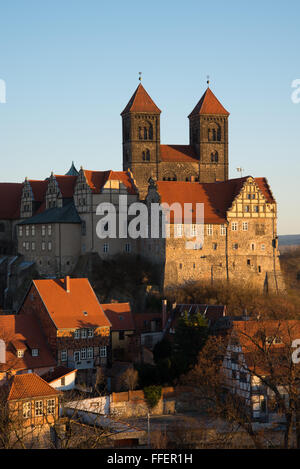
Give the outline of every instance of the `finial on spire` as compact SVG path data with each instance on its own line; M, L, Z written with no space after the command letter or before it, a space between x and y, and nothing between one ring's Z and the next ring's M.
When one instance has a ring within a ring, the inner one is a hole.
M207 74L207 83L209 89L210 78L209 74L208 76Z
M142 72L139 72L139 80L141 83L142 79Z

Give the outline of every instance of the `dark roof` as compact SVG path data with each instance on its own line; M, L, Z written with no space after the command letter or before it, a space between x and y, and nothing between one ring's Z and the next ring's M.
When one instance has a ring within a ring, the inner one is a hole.
M0 219L18 219L20 216L20 207L23 184L21 183L0 183L0 198L1 202L0 207Z
M79 173L76 168L73 161L72 160L72 164L69 170L65 175L68 176L77 176Z
M40 377L44 380L49 383L67 375L68 374L74 372L76 372L76 370L62 366L58 366L52 371L50 371Z
M74 223L74 224L83 222L79 216L73 201L68 203L64 206L60 208L57 207L48 209L41 213L39 213L34 216L19 223L21 225L35 224L60 223Z

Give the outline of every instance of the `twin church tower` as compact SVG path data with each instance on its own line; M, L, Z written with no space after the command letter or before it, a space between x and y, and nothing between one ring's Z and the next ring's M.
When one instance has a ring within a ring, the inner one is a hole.
M204 183L228 180L228 120L229 114L208 87L198 103L189 115L189 145L161 145L160 140L160 110L140 83L122 113L123 135L123 170L131 169L143 199L147 195L148 182L151 177L158 180L197 181Z

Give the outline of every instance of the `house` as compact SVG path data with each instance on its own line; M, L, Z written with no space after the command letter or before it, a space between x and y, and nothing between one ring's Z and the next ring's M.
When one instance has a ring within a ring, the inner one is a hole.
M100 304L104 312L111 324L111 343L112 355L114 360L126 360L128 357L130 338L135 332L135 325L131 308L129 303L112 303L108 304Z
M54 388L61 391L69 391L75 389L76 384L76 380L77 370L68 368L64 366L59 366L54 368L54 370L42 375L42 378Z
M7 424L7 436L11 442L16 439L16 448L19 441L22 447L49 447L51 439L51 428L59 421L59 400L61 392L55 389L34 372L29 374L15 375L1 388L1 397L2 401L1 412L5 412Z
M54 369L56 361L43 334L37 318L29 312L27 316L19 315L0 315L0 336L1 342L0 347L3 351L0 354L0 384L5 383L10 376L16 374L36 373L38 376Z
M300 337L300 320L249 320L247 321L233 321L232 326L227 338L227 343L221 370L225 389L243 399L254 421L268 422L279 419L275 404L274 393L266 383L274 382L281 395L287 398L288 394L288 388L291 383L290 367L292 358L292 342Z
M97 367L106 367L110 351L110 331L111 325L104 312L87 278L71 278L67 276L63 279L53 279L33 280L29 289L19 310L20 315L34 314L38 318L51 350L55 357L57 366L61 365L73 369L77 369L78 382L91 385L95 376Z

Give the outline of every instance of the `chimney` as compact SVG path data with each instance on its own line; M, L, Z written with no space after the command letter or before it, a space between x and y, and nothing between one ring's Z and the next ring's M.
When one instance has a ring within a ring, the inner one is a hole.
M65 289L68 294L70 291L70 276L65 276Z
M167 318L167 301L165 298L162 302L162 328L163 330L166 324Z

